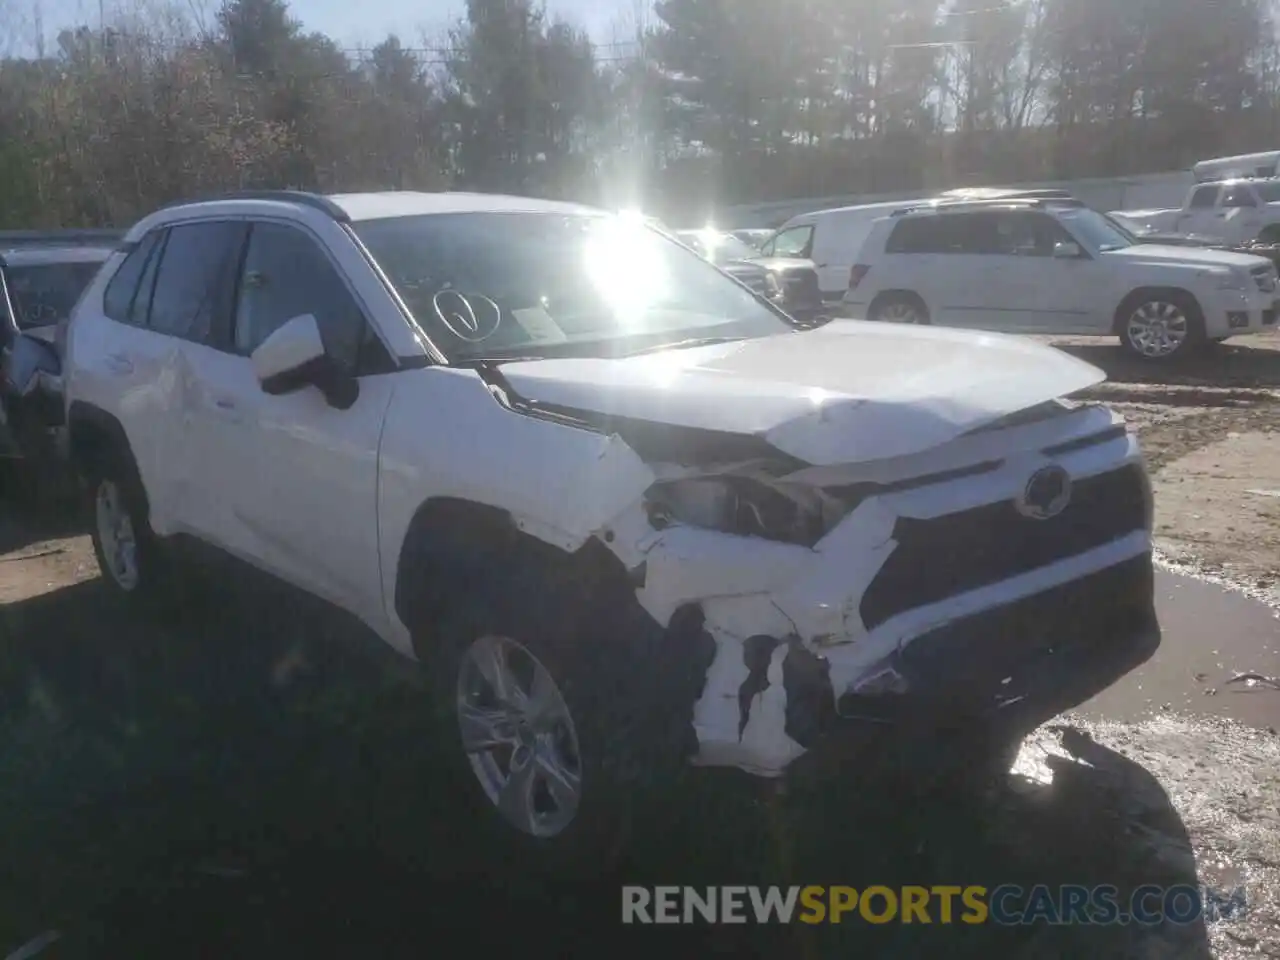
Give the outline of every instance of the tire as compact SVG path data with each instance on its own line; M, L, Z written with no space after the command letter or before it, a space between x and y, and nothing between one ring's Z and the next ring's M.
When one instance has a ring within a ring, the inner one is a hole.
M131 606L153 610L166 606L173 596L174 573L161 541L150 528L146 498L140 478L130 456L111 450L96 459L85 472L89 524L94 551L104 582L115 598Z
M1194 297L1182 291L1152 291L1127 299L1116 312L1116 332L1125 351L1131 356L1146 362L1167 362L1185 357L1203 348L1206 342L1203 312Z
M868 311L868 319L875 322L905 323L919 325L927 325L931 322L928 310L922 300L916 295L908 293L891 293L882 295L872 303Z
M555 563L506 559L480 573L432 583L430 588L451 599L434 629L419 623L414 633L431 692L434 735L452 795L450 805L489 867L509 870L512 881L557 878L591 879L608 873L628 848L632 811L666 800L689 768L688 759L696 748L691 715L713 650L707 650L704 664L692 655L698 643L666 644L673 631L662 631L634 601L590 595ZM507 743L471 758L463 747L464 716L503 712L491 678L477 664L501 652L519 689L542 688L545 724L521 731L519 695L506 698L516 706L499 734ZM523 809L542 814L529 821L516 803L503 813L497 802L500 780L516 768L536 771ZM568 774L558 791L548 765ZM532 682L538 668L546 672L541 685ZM518 762L517 748L528 762Z

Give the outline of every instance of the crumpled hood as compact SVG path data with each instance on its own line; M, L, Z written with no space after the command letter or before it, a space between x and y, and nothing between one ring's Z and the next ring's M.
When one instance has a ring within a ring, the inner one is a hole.
M1103 256L1139 261L1163 263L1180 263L1190 266L1248 268L1271 263L1263 257L1230 251L1195 246L1167 245L1142 243L1131 247L1105 252Z
M525 399L570 410L762 438L778 450L815 466L870 461L922 452L1023 409L1087 388L1106 379L1101 369L1028 339L942 328L838 320L816 330L620 359L572 358L506 363L500 369L514 392Z

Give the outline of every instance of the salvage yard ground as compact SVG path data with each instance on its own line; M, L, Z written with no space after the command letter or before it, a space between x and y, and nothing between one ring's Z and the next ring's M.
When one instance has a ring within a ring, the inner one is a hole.
M87 537L69 520L0 506L0 956L44 934L42 958L131 958L455 955L464 935L470 951L549 944L563 956L596 956L607 948L647 957L677 934L632 928L617 938L618 887L506 891L485 876L503 852L460 845L456 810L445 810L431 778L439 763L422 739L422 702L412 673L359 628L305 598L230 564L205 571L212 589L198 593L181 619L159 624L124 618L104 601ZM711 777L641 824L637 855L617 883L786 884L1202 883L1248 889L1248 915L1180 929L866 927L699 931L700 946L738 956L799 957L858 956L1153 957L1280 956L1280 738L1252 713L1253 728L1236 725L1224 693L1211 711L1160 711L1142 718L1104 708L1032 737L1010 782L978 801L847 794L759 799ZM1166 557L1280 602L1280 335L1234 341L1194 364L1160 371L1124 360L1111 343L1056 341L1112 375L1093 395L1121 411L1140 432L1154 471L1159 547ZM1257 636L1256 672L1280 674L1274 628Z

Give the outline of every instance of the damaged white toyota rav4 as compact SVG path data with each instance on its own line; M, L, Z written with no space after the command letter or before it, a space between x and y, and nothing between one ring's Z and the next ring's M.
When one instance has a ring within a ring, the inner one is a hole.
M612 834L638 790L696 766L730 766L767 778L857 766L869 745L939 743L959 731L987 730L983 748L998 753L1040 723L1090 697L1148 658L1160 642L1153 610L1150 489L1136 442L1109 410L1062 399L1103 379L1099 370L1032 341L944 329L836 322L810 331L644 221L565 204L487 195L394 193L332 196L270 192L171 206L137 223L80 302L68 333L65 385L70 449L91 490L94 544L107 583L130 598L163 595L174 569L166 550L184 536L212 544L355 614L403 654L421 659L464 805L541 856L582 853Z

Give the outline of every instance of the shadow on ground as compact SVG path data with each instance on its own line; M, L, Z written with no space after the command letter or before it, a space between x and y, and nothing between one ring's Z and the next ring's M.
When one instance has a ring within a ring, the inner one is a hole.
M1131 356L1113 341L1099 341L1095 343L1054 343L1056 347L1103 369L1111 383L1155 384L1198 387L1247 387L1271 389L1280 387L1280 351L1224 343L1214 345L1202 353L1170 362L1146 362Z
M793 795L769 806L710 777L641 824L633 858L612 882L524 890L501 883L502 850L470 846L458 833L424 730L423 705L413 674L379 651L369 634L292 592L230 567L173 622L148 623L120 615L94 580L0 609L0 851L0 950L8 951L46 930L62 933L40 958L141 958L327 956L417 957L517 948L596 958L605 950L652 957L654 949L765 957L1209 956L1204 928L868 925L654 929L620 926L620 884L715 884L981 885L1196 883L1186 830L1161 789L1141 768L1071 730L1059 739L1087 762L1058 759L1051 786L1014 777L984 798L893 793L851 783L816 796Z

